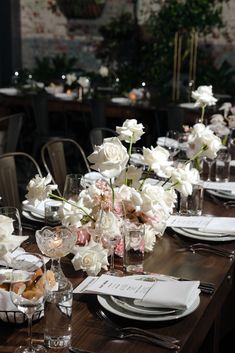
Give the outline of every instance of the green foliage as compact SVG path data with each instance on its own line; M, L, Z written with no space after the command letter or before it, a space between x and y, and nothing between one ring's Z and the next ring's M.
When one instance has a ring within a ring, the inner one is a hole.
M150 85L158 88L161 94L168 94L171 87L174 51L174 41L175 33L179 32L183 37L182 46L182 72L188 73L189 49L189 40L191 31L197 31L201 38L216 29L226 36L225 26L222 15L222 6L229 0L165 0L157 13L152 13L149 19L143 28L137 27L130 14L121 14L120 17L112 19L109 24L100 28L100 32L103 37L103 41L97 51L97 57L101 59L103 63L114 68L120 79L120 83L127 89L130 88L144 80ZM147 35L147 41L143 34L143 29ZM155 0L156 3L160 1Z
M73 70L77 60L73 57L69 57L65 54L60 54L62 55L57 55L53 57L51 57L35 58L35 62L36 64L33 70L33 79L47 83L48 83L59 80L61 79L61 75L64 74L71 72Z

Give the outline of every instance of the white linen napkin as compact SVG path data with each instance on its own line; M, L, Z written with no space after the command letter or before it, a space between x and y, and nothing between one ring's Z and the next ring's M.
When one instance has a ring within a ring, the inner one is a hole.
M47 199L38 203L37 206L30 204L28 200L24 200L22 203L22 206L23 210L32 212L42 217L46 216L45 215L45 202L51 199Z
M206 226L199 228L203 231L208 232L221 233L221 235L226 234L228 234L235 235L235 217L212 217L209 223Z
M134 302L135 305L146 307L171 308L179 309L184 310L188 309L195 301L199 295L200 291L198 288L200 283L199 281L174 281L171 280L167 281L157 281L142 299L136 299Z
M2 321L16 323L22 323L27 320L26 316L24 316L24 314L18 310L16 306L12 303L10 292L2 289L0 289L0 318ZM43 305L33 316L33 320L36 320L44 316L44 314ZM14 312L18 312L15 314L14 316Z

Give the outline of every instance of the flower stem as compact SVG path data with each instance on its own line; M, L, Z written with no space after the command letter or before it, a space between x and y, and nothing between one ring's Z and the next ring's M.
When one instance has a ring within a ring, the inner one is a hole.
M112 205L114 208L114 201L115 197L113 185L111 177L110 179L110 185L112 192Z
M62 197L54 194L49 193L48 196L53 199L59 200L67 203L77 208L85 214L90 220L95 221L95 219L90 216L86 211L75 203L65 199L65 198Z
M206 105L202 105L201 109L202 108L201 114L200 121L202 123L203 123L205 111Z

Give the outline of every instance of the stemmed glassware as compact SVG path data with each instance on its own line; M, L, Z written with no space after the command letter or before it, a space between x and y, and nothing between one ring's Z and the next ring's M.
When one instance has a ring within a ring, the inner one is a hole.
M211 180L212 176L211 174L212 170L212 166L214 163L216 161L207 157L203 157L203 159L206 163L208 167L208 174L207 181L211 181L212 179Z
M80 193L83 189L84 188L82 182L83 182L83 178L81 174L67 174L66 176L64 188L63 193L63 197L68 200L70 200L76 202L78 199Z
M16 349L15 353L44 353L48 351L41 345L32 345L32 321L34 313L39 310L42 310L46 297L47 289L46 272L43 258L40 254L32 253L22 253L13 258L11 265L12 269L11 274L10 294L12 302L15 304L19 311L23 312L27 316L28 322L28 346L21 346Z
M60 261L62 256L63 257L70 253L77 240L77 234L73 230L68 228L64 226L53 227L46 226L39 230L36 231L36 238L37 244L41 252L52 259L51 267L51 271L53 272L55 277L55 281L58 285L58 290L66 289L69 284L70 287L70 282L65 276L62 270Z

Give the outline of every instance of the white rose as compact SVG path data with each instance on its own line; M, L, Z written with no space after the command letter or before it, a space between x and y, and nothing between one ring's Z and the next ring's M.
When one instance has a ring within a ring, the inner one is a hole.
M173 170L171 177L171 181L174 186L174 188L184 195L185 196L191 195L192 193L192 185L196 184L199 182L200 178L199 173L197 169L193 168L190 169L190 163L186 163L188 164L179 164L178 167Z
M116 127L116 130L119 135L119 139L122 140L123 140L128 143L136 143L144 133L143 128L144 130L144 127L142 123L140 123L138 124L136 119L128 119L123 123L122 127Z
M48 185L52 182L52 178L48 173L47 177L42 177L42 178L38 175L37 175L32 179L30 181L28 185L27 186L28 193L26 195L27 200L28 198L29 203L35 205L40 201L42 201L46 199L49 193L50 193L54 190L56 190L58 186L56 185Z
M109 75L109 71L107 67L105 66L101 66L99 70L99 74L103 77L107 77Z
M156 242L156 232L154 228L151 225L146 224L145 223L144 245L145 243L145 252L150 252L152 251L154 246Z
M213 114L210 120L210 124L214 124L218 123L225 124L224 117L220 114Z
M192 91L192 98L196 100L196 102L195 104L199 106L210 106L215 105L215 104L217 101L217 99L213 97L212 88L212 86L199 86L196 91Z
M221 137L228 135L230 132L229 128L227 128L224 124L218 123L214 123L209 125L208 125L211 130L218 136Z
M94 151L88 158L89 161L94 164L92 168L98 171L106 177L110 178L117 177L126 166L129 158L126 148L125 148L117 137L111 138L106 138L101 146L96 146Z
M141 196L143 201L141 208L143 212L146 212L157 209L160 206L166 212L170 212L173 206L176 199L176 197L175 193L171 190L164 190L164 188L163 187L158 185L144 184L141 192Z
M128 201L132 202L133 206L136 207L141 206L143 202L140 194L137 190L132 187L127 186L127 185L124 184L120 187L115 189L115 198L116 196L118 200Z
M220 138L214 134L212 130L211 130L208 125L207 127L203 124L199 123L194 125L191 133L188 138L188 142L189 148L187 151L187 154L190 158L196 154L201 150L203 146L207 146L207 147L201 154L201 156L204 156L213 159L215 158L218 151L221 147L222 143Z
M14 229L13 224L13 219L9 217L2 215L0 215L0 236L3 235L6 237L11 235L12 234Z
M167 174L167 169L171 166L172 162L168 161L170 155L168 151L160 146L153 148L151 145L151 149L143 147L143 158L144 164L148 165L156 174L162 173Z
M224 117L227 117L229 113L231 108L232 108L232 104L229 102L224 102L223 104L219 109L219 110L223 110L224 112Z
M73 266L76 271L81 269L91 276L96 276L100 272L102 268L107 271L108 261L108 250L103 248L101 245L96 243L92 240L91 240L87 246L81 246L83 247L75 246L73 251L75 254L74 258L72 260Z
M127 179L132 187L137 187L139 186L139 182L141 178L143 172L142 168L138 168L132 165L129 165L127 169L122 171L120 175L116 178L115 183L115 185L120 185L120 186L124 184Z
M120 235L120 224L118 218L111 212L107 212L101 211L100 218L96 223L96 227L98 227L100 233L108 238L111 238L115 236L116 235Z
M77 81L77 77L75 73L70 73L72 74L67 74L66 77L66 84L70 86L75 82Z

